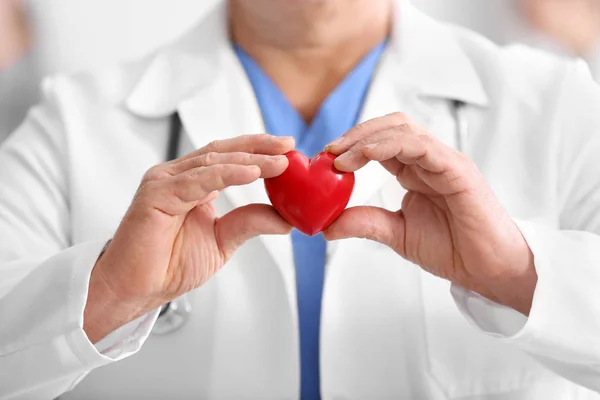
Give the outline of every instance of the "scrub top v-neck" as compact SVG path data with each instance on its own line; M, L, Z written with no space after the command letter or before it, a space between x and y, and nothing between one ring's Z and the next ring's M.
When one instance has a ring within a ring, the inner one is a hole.
M378 61L385 48L385 41L370 51L329 95L322 104L312 122L308 125L299 113L290 103L282 92L251 56L238 46L234 46L236 53L251 83L263 117L267 133L280 136L293 136L296 140L296 149L311 157L322 151L325 145L342 135L358 122L367 92ZM299 324L301 400L320 399L319 338L321 307L325 270L327 245L322 235L307 237L295 229L291 235L296 275L297 300Z

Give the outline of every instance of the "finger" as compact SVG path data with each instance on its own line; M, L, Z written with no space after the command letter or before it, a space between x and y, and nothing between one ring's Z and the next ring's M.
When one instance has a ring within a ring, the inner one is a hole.
M377 132L357 142L349 149L335 160L335 164L336 168L342 171L355 171L361 168L370 161L384 161L396 158L406 164L410 164L415 163L417 158L423 156L426 151L426 147L422 141L418 139L418 135L408 131L406 125L402 125L385 130Z
M181 162L200 155L213 152L222 153L244 152L249 153L271 155L282 155L292 150L295 146L294 138L290 137L281 137L265 134L258 134L256 135L246 135L224 140L211 142L211 143L174 161L173 164Z
M222 164L255 165L259 167L262 172L261 177L266 178L280 175L287 168L289 161L285 155L272 156L239 152L231 153L224 153L210 152L180 162L172 165L168 166L168 170L171 175L177 175L192 169Z
M396 127L406 125L414 126L405 114L398 112L370 120L357 125L351 129L342 136L325 147L325 151L329 152L335 155L339 155L345 152L361 140L377 132L387 130Z
M381 161L380 164L391 174L395 176L399 176L403 171L405 165L401 163L401 162L394 158L389 160Z
M459 162L459 153L428 134L407 132L404 127L397 127L377 133L359 142L353 147L336 159L335 166L342 171L354 171L362 167L369 161L383 161L394 158L407 165L415 164L430 172L440 174L446 172Z
M417 170L422 170L422 168L417 166L408 166L397 176L397 180L403 188L410 192L417 192L428 196L437 203L437 199L440 198L443 200L443 193L440 194L439 187L434 188L426 182L422 180Z
M228 187L250 184L260 178L261 174L260 167L253 165L248 166L233 164L221 164L208 167L196 168L179 175L175 176L169 180L169 184L168 191L177 198L184 202L199 202L214 191L220 191Z
M458 161L456 166L443 173L436 173L426 170L419 166L415 166L414 172L420 180L433 189L439 195L447 196L474 190L481 185L486 186L482 175L472 161L464 157L464 159Z
M362 238L376 241L385 245L395 250L400 254L405 254L404 249L404 218L401 211L395 212L376 207L366 207L362 206L347 209L342 213L338 219L323 232L324 236L327 240L335 240L351 238Z
M217 221L216 230L218 241L221 245L221 250L225 256L225 259L229 259L238 248L247 241L259 235L286 234L290 233L292 228L275 210L273 207L265 204L252 204L234 210L225 215Z

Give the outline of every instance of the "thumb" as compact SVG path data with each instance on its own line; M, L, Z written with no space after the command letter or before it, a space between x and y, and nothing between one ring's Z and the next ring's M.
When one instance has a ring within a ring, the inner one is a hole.
M350 238L361 238L376 241L388 246L400 254L404 254L404 218L401 211L393 212L382 208L361 206L348 209L343 212L338 219L323 232L324 236L327 240L336 240Z
M215 230L218 242L227 261L231 257L236 250L247 241L259 235L276 234L286 234L290 233L292 228L276 211L272 206L265 204L253 204L238 208L228 213L221 218L217 220Z

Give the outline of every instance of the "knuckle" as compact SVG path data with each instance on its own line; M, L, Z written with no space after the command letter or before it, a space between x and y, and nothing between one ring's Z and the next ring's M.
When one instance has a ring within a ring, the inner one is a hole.
M215 152L219 152L220 145L221 147L220 141L211 141L204 147L205 151L205 153Z
M263 134L252 134L248 135L244 135L240 136L235 139L235 144L236 142L235 148L237 151L253 153L254 151L259 145L262 139L259 137Z
M219 153L215 151L210 151L206 153L201 157L201 165L212 165L218 163L220 158L220 153Z
M165 176L164 166L161 164L154 166L147 170L142 179L142 182L147 183L145 182L150 182L158 180Z
M183 181L196 180L202 177L203 170L205 169L201 168L195 168L189 170L184 174L180 174L182 175L178 176L178 180L179 182Z
M405 138L405 133L401 131L396 131L392 134L391 139L395 142L403 142Z
M268 136L269 135L263 134L255 134L251 135L247 135L246 134L245 139L250 145L250 146L254 146L264 141L265 141Z
M358 149L363 149L367 146L372 143L372 142L371 138L367 137L362 139L357 142L356 147Z
M355 130L360 132L363 131L368 130L368 129L372 123L372 120L368 120L370 121L364 121L360 123L355 126Z
M184 174L177 176L173 186L176 188L179 188L178 191L182 191L186 187L193 185L198 185L202 188L205 189L209 187L209 183L211 178L210 173L211 168L200 168L194 169L189 171Z
M430 146L436 143L436 139L429 135L424 134L418 136L422 143L423 143L427 146Z
M251 135L251 136L254 141L259 142L272 139L272 136L268 134L262 133L263 134L259 134Z
M241 158L241 159L245 164L254 165L261 163L266 157L258 154L244 153Z
M396 124L400 125L404 124L408 122L408 119L405 113L401 112L396 112L392 113L387 115L389 116L386 116Z
M137 198L152 197L156 196L156 193L160 192L164 187L163 183L159 181L155 180L151 180L142 183L139 188L136 195Z
M414 128L412 124L408 122L401 122L396 126L396 130L401 132L404 133L411 133L415 132Z
M465 169L474 171L479 169L478 168L474 160L473 160L465 154L463 153L459 153L459 158L462 162L462 166L463 165Z
M221 188L225 186L225 181L224 177L227 171L226 166L222 165L218 165L208 169L203 175L202 183L204 188L208 190L214 190L214 188Z

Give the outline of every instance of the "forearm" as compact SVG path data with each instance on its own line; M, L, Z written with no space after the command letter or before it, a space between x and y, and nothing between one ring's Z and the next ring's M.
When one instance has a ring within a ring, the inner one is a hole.
M569 379L595 390L600 390L600 349L597 345L597 338L600 334L600 299L597 295L600 285L600 236L587 232L551 230L543 226L527 222L518 222L532 250L539 279L537 283L529 316L524 316L508 308L454 287L453 294L458 306L469 320L479 329L486 333L515 346L535 357L549 368Z
M106 283L98 270L93 270L91 275L87 301L85 306L83 324L83 329L91 343L95 344L106 336L111 332L145 314L145 310L138 306L119 299Z
M98 259L91 273L86 305L84 312L83 329L91 342L95 344L110 333L132 321L151 311L154 307L150 304L123 298L109 284L109 280L102 267L102 263L105 259L104 255L110 242L108 242Z
M538 280L538 276L535 267L534 255L524 240L520 248L522 263L522 267L509 266L505 269L517 272L508 276L499 276L486 282L482 283L481 287L485 288L479 293L490 300L511 308L526 316L530 314L533 300Z

